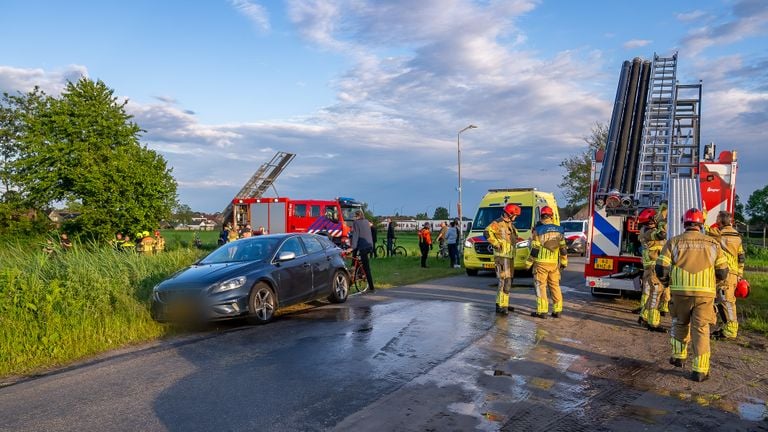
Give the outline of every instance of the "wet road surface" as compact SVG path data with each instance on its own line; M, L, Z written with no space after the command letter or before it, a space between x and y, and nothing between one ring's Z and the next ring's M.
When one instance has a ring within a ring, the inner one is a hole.
M495 279L492 274L476 277L460 276L353 297L343 305L325 305L285 316L266 326L237 326L131 351L0 389L0 431L51 430L71 431L136 430L148 431L301 430L407 431L482 430L767 430L764 380L739 389L735 383L717 393L696 393L684 379L651 360L628 356L590 335L603 329L649 338L626 325L626 319L610 311L615 302L593 304L590 294L582 288L581 268L576 261L564 274L566 314L561 320L539 321L527 315L535 305L530 278L516 278L511 303L519 307L517 312L501 318L494 313ZM662 335L654 335L645 350L659 350L650 358L666 354ZM680 388L677 392L654 384L659 376Z

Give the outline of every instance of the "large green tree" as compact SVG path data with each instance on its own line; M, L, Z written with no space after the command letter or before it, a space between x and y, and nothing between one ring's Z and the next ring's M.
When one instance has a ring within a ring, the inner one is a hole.
M12 166L24 201L37 208L49 207L62 202L79 202L81 216L66 223L65 229L83 238L107 239L117 230L146 230L157 226L160 220L168 217L176 201L176 183L163 157L139 143L141 129L125 111L127 101L119 102L111 90L103 82L82 78L76 83L68 83L60 98L46 97L36 102L36 106L26 118L17 157Z
M449 212L447 208L439 206L435 209L433 217L434 220L445 220L449 219Z
M750 214L750 223L768 223L768 185L763 188L756 190L749 196L746 207L746 212Z
M587 148L582 152L570 156L560 162L560 166L565 168L566 172L561 183L558 185L562 190L567 199L567 202L570 207L577 207L585 204L589 197L591 174L591 165L595 152L598 150L604 149L607 141L608 129L605 124L597 122L593 127L589 136L583 138L587 144Z

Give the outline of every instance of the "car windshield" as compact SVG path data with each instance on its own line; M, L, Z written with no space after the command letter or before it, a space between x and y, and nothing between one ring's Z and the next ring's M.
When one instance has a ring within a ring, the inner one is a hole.
M582 221L561 221L560 225L566 233L567 232L582 232L583 230L583 225L584 225Z
M281 239L267 236L258 236L226 243L201 260L198 264L214 264L265 260L271 258Z
M472 231L484 230L489 224L502 215L503 209L502 207L485 207L479 209L472 226ZM521 214L516 219L514 223L515 227L519 230L530 230L532 221L532 208L529 206L521 206Z

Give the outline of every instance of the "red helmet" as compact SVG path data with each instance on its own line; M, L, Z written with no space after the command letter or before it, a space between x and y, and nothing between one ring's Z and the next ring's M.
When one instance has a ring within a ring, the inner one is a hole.
M548 216L553 216L553 210L552 208L548 206L543 206L540 211L540 215L541 217Z
M695 208L691 208L684 213L683 219L683 223L692 223L703 224L704 220L703 213L699 209Z
M643 224L650 223L648 222L654 221L654 217L656 216L656 211L651 208L647 208L645 209L639 213L638 218L638 223Z
M744 298L748 297L750 289L750 283L745 279L740 279L737 284L734 293L736 298Z
M504 208L504 212L509 215L519 216L521 214L521 210L519 206L509 203L511 204L506 204Z

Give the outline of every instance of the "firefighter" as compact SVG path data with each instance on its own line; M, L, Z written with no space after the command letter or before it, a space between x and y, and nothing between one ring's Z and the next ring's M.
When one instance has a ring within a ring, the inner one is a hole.
M514 311L514 307L509 305L509 294L512 286L514 273L514 259L516 252L516 246L518 235L514 222L515 218L520 215L521 211L520 207L514 204L506 204L503 210L502 216L490 223L483 233L493 247L495 266L498 281L498 285L496 301L496 313L506 314L510 311Z
M668 205L667 201L662 201L657 214L655 218L657 227L660 231L667 232L667 225ZM661 316L665 316L669 311L669 303L671 298L670 289L668 286L664 286L659 304L659 311Z
M152 255L154 252L155 239L150 235L149 231L143 231L141 234L141 252L146 255Z
M422 229L418 231L418 236L419 244L421 255L421 267L424 268L429 267L426 265L429 252L432 248L431 229L429 222L425 222Z
M563 229L559 226L554 224L552 207L545 206L540 209L540 222L532 231L531 251L528 261L533 263L534 284L537 298L537 310L531 313L531 316L544 319L549 309L549 304L546 290L549 289L553 302L552 317L559 318L562 312L563 300L560 288L560 271L567 267L567 248Z
M164 238L161 234L159 230L155 230L154 235L154 249L155 253L158 253L163 251L164 250L165 242Z
M690 340L693 353L692 381L700 382L709 378L710 359L709 324L715 324L714 301L716 294L716 282L726 280L728 273L728 263L723 251L717 241L700 232L704 221L702 211L692 207L683 215L684 233L674 237L666 243L657 261L655 271L660 281L670 287L672 295L672 325L671 334L672 356L669 361L674 367L682 367L688 355L687 348Z
M639 324L645 326L652 331L666 331L660 324L660 317L662 312L659 310L666 287L660 283L655 273L655 263L666 241L666 231L657 227L656 218L656 210L648 208L640 212L638 216L638 223L641 227L639 237L642 247L642 255L644 272L642 278L641 315L638 319Z
M728 263L729 270L727 279L717 287L717 301L719 305L719 310L724 322L722 327L712 334L714 338L721 339L735 339L738 332L738 321L736 312L735 295L736 285L743 276L744 272L745 256L742 240L739 234L732 226L731 214L726 211L720 211L717 216L717 231L718 237L715 237L719 242ZM710 231L710 236L714 236L715 229Z

